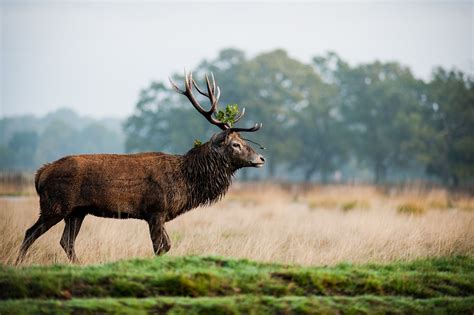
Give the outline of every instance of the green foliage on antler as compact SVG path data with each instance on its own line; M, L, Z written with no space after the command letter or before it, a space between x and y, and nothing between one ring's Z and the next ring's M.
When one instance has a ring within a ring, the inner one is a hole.
M238 116L240 112L237 104L227 104L225 110L223 111L224 110L219 110L219 111L215 113L215 117L220 121L227 124L231 127L234 125L235 121ZM194 147L198 147L198 146L202 145L202 143L199 139L195 139L194 143Z
M194 142L194 147L198 147L202 145L202 141L198 140L200 139L195 139Z
M224 123L227 123L231 128L235 122L235 120L239 114L239 109L237 104L227 104L226 107L224 111L220 110L215 114L216 118L220 121Z

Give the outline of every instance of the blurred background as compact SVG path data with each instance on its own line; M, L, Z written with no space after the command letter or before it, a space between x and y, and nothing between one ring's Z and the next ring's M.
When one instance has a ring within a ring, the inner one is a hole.
M4 177L31 174L41 165L69 154L159 151L182 154L191 148L196 139L205 141L219 129L208 124L183 97L172 90L167 78L172 76L179 86L183 83L183 69L192 70L199 84L206 72L213 72L222 92L220 107L230 104L246 107L246 115L238 126L249 126L262 121L263 129L247 137L264 145L268 163L264 169L241 171L237 178L242 181L259 180L287 182L344 183L409 183L418 182L458 189L473 189L474 175L473 2L404 1L394 2L266 2L237 4L229 2L97 2L3 1L0 6L1 32L0 81L0 170Z

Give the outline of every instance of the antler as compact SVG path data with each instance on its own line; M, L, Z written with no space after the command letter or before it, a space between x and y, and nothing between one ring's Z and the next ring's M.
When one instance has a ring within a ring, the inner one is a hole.
M170 82L175 90L179 93L185 95L196 109L200 113L212 124L217 126L223 130L229 129L228 125L216 119L213 115L216 111L220 94L220 89L216 86L215 81L212 74L212 85L206 73L206 81L207 85L208 93L203 92L197 85L192 76L192 71L187 75L185 71L185 89L184 91L178 88L171 78L169 78ZM199 103L194 96L192 92L192 88L193 84L195 86L199 93L205 96L209 99L211 103L211 107L209 111L204 110L204 109Z
M220 88L216 84L213 73L211 73L211 81L206 73L205 77L207 89L207 93L202 90L192 78L192 71L188 75L185 71L185 91L181 90L174 82L171 78L169 78L171 85L177 92L186 96L198 112L202 114L210 123L217 126L223 130L230 130L236 132L253 132L259 130L263 123L256 123L252 128L236 128L232 127L227 123L225 123L217 119L213 116L216 112L220 95ZM193 85L199 93L210 100L211 106L209 110L207 111L201 106L192 93ZM245 108L243 108L241 113L234 119L234 123L238 122L245 114Z
M252 127L248 128L241 128L233 127L229 129L231 129L236 132L253 132L257 131L261 128L263 124L261 123L254 123L256 124Z

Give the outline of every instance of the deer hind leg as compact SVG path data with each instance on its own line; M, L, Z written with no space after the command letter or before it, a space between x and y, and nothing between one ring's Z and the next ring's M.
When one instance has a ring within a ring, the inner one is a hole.
M171 247L170 239L164 227L164 222L162 218L156 217L151 217L148 221L151 239L153 244L155 255L162 255L169 251Z
M75 240L80 230L83 221L85 216L84 214L72 214L64 219L65 221L65 226L60 242L60 244L66 253L70 261L77 263L78 261L77 257L75 253L74 244L75 246Z
M62 220L62 216L50 216L40 215L40 216L36 223L32 226L26 231L24 240L20 248L19 254L16 261L16 265L22 262L25 256L27 251L32 244L43 234L48 231L51 227L55 225Z

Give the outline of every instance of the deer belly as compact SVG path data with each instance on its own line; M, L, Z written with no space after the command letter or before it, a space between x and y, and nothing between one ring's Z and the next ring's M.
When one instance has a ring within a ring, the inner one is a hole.
M111 183L103 183L103 185L89 185L86 187L81 187L80 199L80 203L88 208L90 213L97 216L119 218L139 218L143 216L143 213L147 203L142 191L138 189L134 189L135 186L121 185L115 181Z

